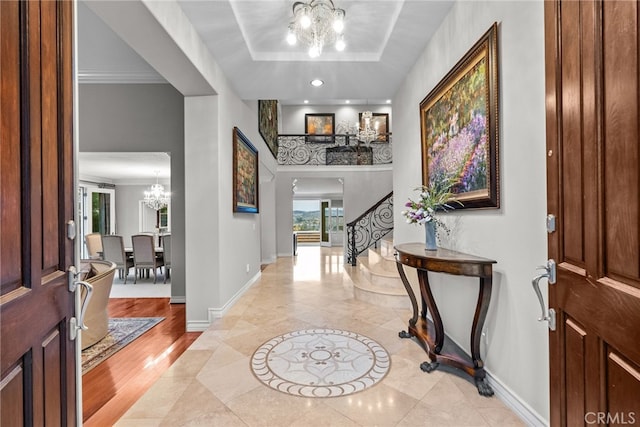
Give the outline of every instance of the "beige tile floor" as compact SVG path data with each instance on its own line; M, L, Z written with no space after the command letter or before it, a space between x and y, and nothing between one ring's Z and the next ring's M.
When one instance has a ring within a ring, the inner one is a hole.
M428 374L420 371L419 365L427 357L416 341L398 338L398 331L405 329L411 311L381 308L354 299L352 282L344 270L342 248L300 247L298 256L280 258L264 270L260 279L229 311L224 317L215 321L131 409L118 421L117 426L266 426L270 427L297 426L523 426L523 422L498 399L481 397L472 383L453 374L439 371ZM270 389L255 378L250 369L250 359L256 348L273 337L288 332L312 327L350 330L368 336L384 346L391 356L391 367L387 376L379 383L361 392L347 396L330 398L305 398L292 396Z

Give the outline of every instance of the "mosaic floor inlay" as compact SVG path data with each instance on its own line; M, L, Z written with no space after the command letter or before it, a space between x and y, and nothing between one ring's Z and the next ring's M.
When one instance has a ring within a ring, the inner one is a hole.
M390 367L390 357L386 350L379 344L369 338L353 332L334 329L311 329L292 332L275 337L258 348L251 359L251 365L254 375L264 384L276 390L293 395L308 397L330 397L343 396L361 391L379 382L387 373Z

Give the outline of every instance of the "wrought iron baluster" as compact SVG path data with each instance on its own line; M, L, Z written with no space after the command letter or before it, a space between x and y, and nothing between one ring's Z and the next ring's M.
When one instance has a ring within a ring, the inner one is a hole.
M356 266L356 259L358 255L381 239L393 229L393 193L390 193L355 220L347 224L347 260L352 266Z

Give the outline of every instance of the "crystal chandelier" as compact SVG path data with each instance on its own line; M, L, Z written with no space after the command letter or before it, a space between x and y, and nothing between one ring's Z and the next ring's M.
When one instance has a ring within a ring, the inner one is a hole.
M151 186L150 189L144 192L144 201L147 206L155 210L159 210L163 208L169 204L170 200L170 193L164 191L164 186L158 183L158 178L159 172L156 172L156 183Z
M362 142L369 144L377 138L378 135L377 122L375 127L373 129L371 126L373 115L371 111L366 111L362 113L362 118L364 122L364 127L358 130L357 135L357 139Z
M293 4L293 18L289 25L289 29L287 37L287 42L291 45L295 45L299 40L309 47L308 53L311 58L315 58L321 55L323 48L325 44L334 43L336 50L343 51L346 45L343 36L345 12L343 9L336 8L332 0L312 0L307 3L298 1Z

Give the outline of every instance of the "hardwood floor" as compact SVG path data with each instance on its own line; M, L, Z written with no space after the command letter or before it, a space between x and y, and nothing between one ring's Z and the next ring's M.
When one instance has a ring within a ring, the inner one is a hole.
M169 304L169 298L117 298L110 300L108 307L110 317L166 317L163 321L83 376L83 417L85 426L111 426L140 398L161 375L191 344L201 334L197 332L186 333L185 304Z

